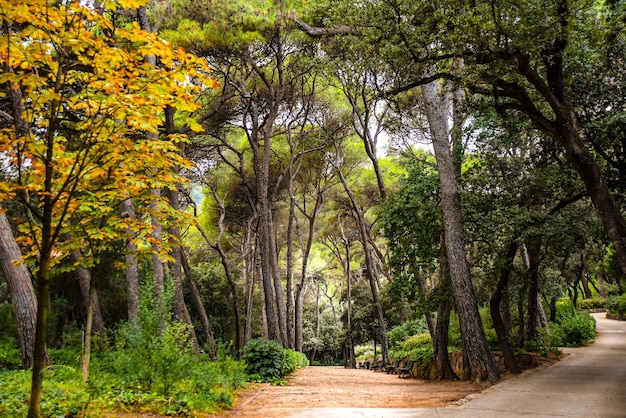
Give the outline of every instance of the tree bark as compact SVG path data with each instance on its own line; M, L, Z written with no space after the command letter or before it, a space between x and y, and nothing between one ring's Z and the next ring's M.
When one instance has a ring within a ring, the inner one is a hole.
M430 128L440 182L445 241L455 302L459 319L463 349L469 361L471 370L471 379L475 381L485 381L494 382L498 380L500 376L488 346L479 314L466 256L462 222L460 196L455 168L450 146L446 115L443 110L436 83L431 83L421 87L425 105L425 110Z
M359 232L364 254L367 271L367 277L369 281L374 305L376 310L378 322L378 331L380 339L383 366L388 366L390 362L385 316L383 310L378 287L378 283L374 275L374 265L371 252L368 243L369 242L367 228L363 212L359 206L355 196L348 184L346 179L342 172L340 167L335 167L341 182L351 202L352 209L356 216Z
M9 222L5 213L0 211L0 263L4 276L7 281L12 307L16 319L23 369L29 369L33 367L37 314L37 300L29 272L25 264L21 262L22 256L20 249L14 238ZM44 349L44 357L48 359L47 349Z
M499 280L495 291L490 300L490 311L493 325L497 335L498 343L503 354L508 370L512 373L517 374L521 372L521 368L508 341L507 329L501 314L501 305L503 298L507 291L508 284L513 263L517 250L517 244L513 240L509 245L501 268L499 272Z
M181 259L183 270L185 276L187 287L189 291L194 308L199 317L201 323L204 336L207 345L209 357L213 360L215 360L217 353L217 349L208 315L204 306L190 267L188 263L187 256L183 250L181 253Z
M441 297L437 313L436 326L434 332L433 340L434 359L436 371L436 380L458 380L459 378L452 368L448 354L449 336L449 325L451 309L450 293L451 282L449 268L445 246L445 239L442 235L441 239L442 243L440 253L439 290L445 292Z
M139 313L140 299L139 270L138 262L136 254L138 249L132 242L133 232L127 227L128 241L126 245L125 258L126 265L125 273L127 288L127 301L128 321L132 323L136 322ZM135 212L133 203L131 199L126 199L121 204L121 216L135 219Z
M91 274L90 276L88 290L87 313L87 317L84 335L84 342L82 360L82 381L86 383L89 378L89 369L90 367L92 334L95 316L95 304L97 300L97 295L94 284L91 280Z
M531 243L528 245L523 245L522 252L524 263L528 272L527 316L526 339L530 341L534 341L538 339L538 330L541 326L540 314L539 310L541 307L538 297L539 291L539 265L541 261L539 254L539 243Z
M98 296L95 287L92 291L92 275L90 270L78 264L75 271L83 299L83 303L87 313L91 308L93 317L92 324L92 329L94 333L104 335L105 331L105 327L101 312ZM79 250L73 250L69 257L71 261L76 264L81 259L81 254Z
M211 247L218 252L223 269L231 290L233 315L235 323L235 342L236 352L239 352L243 348L242 343L239 292L237 283L231 272L229 263L228 256L223 248L221 243L226 229L224 222L226 211L225 207L215 188L211 187L214 198L218 206L219 212L218 224L219 232L214 244L208 241L208 236L202 231L203 235ZM197 227L201 230L200 226Z

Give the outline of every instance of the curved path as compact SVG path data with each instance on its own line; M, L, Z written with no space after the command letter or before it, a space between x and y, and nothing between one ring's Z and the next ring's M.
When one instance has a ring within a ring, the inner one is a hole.
M613 321L605 319L605 314L593 314L596 319L598 336L595 343L587 347L565 350L570 356L549 367L524 373L518 378L505 381L490 388L459 406L432 409L418 408L391 409L341 408L323 408L303 410L291 417L298 418L309 418L378 417L393 418L426 417L455 418L466 417L470 418L535 417L577 417L626 418L626 321Z

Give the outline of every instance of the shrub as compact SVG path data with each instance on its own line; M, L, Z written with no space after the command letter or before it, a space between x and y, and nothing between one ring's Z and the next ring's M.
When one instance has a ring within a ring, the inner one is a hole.
M309 364L306 355L284 348L276 341L255 339L250 341L244 348L242 358L246 363L246 371L252 380L264 382L277 382L299 368L305 367Z
M577 303L577 307L580 309L586 309L584 310L593 309L600 309L605 308L606 299L602 298L597 297L599 298L583 299L579 300Z
M15 340L8 340L10 341L0 343L0 370L12 370L17 369L21 367L21 353L19 348L17 348Z
M610 314L624 314L626 311L626 293L619 296L615 296L609 297L606 301L606 307Z
M595 320L587 313L581 312L577 312L573 317L569 317L563 320L560 324L556 324L553 333L561 336L561 340L559 346L582 346L595 338Z
M433 362L434 354L432 342L429 334L425 333L411 336L402 343L401 348L392 350L391 353L392 358L410 360L408 359L417 360L418 365L422 368L426 368Z
M595 338L595 320L588 313L576 311L573 304L569 298L563 298L556 303L556 324L553 324L546 342L552 347L567 346L580 346L584 345Z
M410 320L400 325L393 327L387 334L388 342L390 348L399 347L400 344L408 338L414 335L421 334L428 332L428 327L425 318L421 316L421 318Z

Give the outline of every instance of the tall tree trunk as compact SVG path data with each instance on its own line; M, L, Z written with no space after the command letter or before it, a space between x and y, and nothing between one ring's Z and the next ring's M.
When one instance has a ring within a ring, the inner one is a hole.
M527 245L524 244L522 250L523 259L528 272L528 284L527 307L527 316L526 339L530 341L536 341L539 335L538 330L541 326L540 312L541 306L540 301L538 297L539 293L539 266L541 261L539 252L541 244L532 242Z
M102 317L98 296L94 286L93 292L92 289L92 276L91 271L81 265L77 265L75 271L83 299L83 303L86 311L92 310L92 314L93 318L92 323L92 329L94 333L104 335L105 331L104 321ZM70 260L76 265L81 258L81 254L79 250L73 250L70 256Z
M622 272L626 275L626 222L622 213L611 193L602 172L601 168L585 145L578 123L575 107L570 95L568 83L564 71L564 52L568 45L567 37L559 35L556 41L543 51L542 61L545 68L545 74L539 74L529 56L521 53L516 56L516 61L511 60L516 69L536 90L550 107L554 115L549 118L543 116L530 97L527 91L514 84L500 83L503 95L514 98L519 102L521 110L529 116L535 127L550 137L563 148L567 159L578 173L583 182L608 237L613 244ZM565 11L559 23L564 34L568 31L569 20Z
M33 367L37 314L37 301L34 288L26 265L22 261L22 255L19 247L15 240L6 214L0 210L0 263L4 276L7 281L12 307L16 319L23 369L29 369ZM44 347L44 358L49 361L47 351Z
M600 295L600 297L604 298L606 297L604 287L604 274L602 271L598 270L596 272L596 277L598 284L598 292Z
M499 280L495 291L490 300L490 311L493 325L497 335L498 343L503 354L508 370L512 373L517 374L521 372L521 368L508 341L507 330L501 314L501 305L504 294L506 294L511 270L513 266L513 262L517 251L517 244L513 240L509 245L501 268L499 272Z
M350 249L350 243L347 238L343 226L343 222L340 220L339 224L341 229L342 239L345 245L345 265L344 269L347 285L347 319L348 339L349 361L350 368L355 369L356 367L356 362L354 350L354 343L352 335L352 278L350 265L352 257Z
M448 353L449 337L449 325L451 309L451 282L446 250L444 245L445 239L442 235L441 239L442 243L440 253L439 281L438 286L440 291L445 293L441 295L438 308L435 332L432 337L436 375L437 380L459 380L451 365Z
M581 278L581 282L585 296L585 298L589 299L592 298L592 294L589 285L587 277L585 273L584 253L581 252L580 257L580 270L579 268Z
M350 200L352 209L356 216L359 233L363 249L367 271L367 277L369 281L374 305L376 310L378 322L378 332L380 339L381 350L383 366L387 367L390 363L389 351L385 317L380 297L377 279L374 275L375 270L371 252L368 243L369 241L366 223L363 212L359 206L355 196L348 184L342 172L340 167L335 167L342 185Z
M252 249L252 222L248 221L246 228L246 237L242 245L242 254L243 264L242 271L244 283L245 312L244 346L252 339L252 319L255 283L257 277L255 267L256 263L255 262L256 258L255 253Z
M127 229L128 241L126 245L125 256L125 273L127 288L127 301L128 321L132 323L136 322L139 313L140 299L139 271L138 260L136 255L137 247L132 243L133 233L128 227ZM131 199L126 199L121 204L121 216L133 219L136 217L133 203Z
M296 330L297 326L295 320L295 302L294 298L293 277L294 254L293 253L293 233L295 221L295 200L293 188L293 176L290 174L288 182L288 190L290 198L289 203L289 208L288 223L286 235L286 304L288 324L287 323L288 339L288 347L292 349L296 349Z
M89 373L91 354L92 331L94 330L95 310L97 298L97 295L94 284L91 279L91 274L88 289L87 313L87 317L84 335L84 340L82 358L82 381L86 383L89 378Z
M278 266L278 248L276 240L276 232L273 220L273 214L270 208L270 244L271 253L269 254L271 262L271 269L276 300L276 311L278 319L278 328L281 344L286 347L290 344L288 342L287 321L287 312L284 287L281 280L279 267Z
M466 257L465 246L461 216L460 196L455 167L451 151L447 123L447 114L442 107L442 101L439 96L436 82L422 86L422 94L425 104L425 110L430 128L440 182L441 196L445 240L456 307L459 319L463 349L466 354L470 364L472 380L494 382L498 380L500 376L488 346L478 310L477 303Z
M218 252L223 269L231 290L233 315L235 323L235 342L236 352L240 352L242 348L242 338L239 294L238 285L231 271L227 254L222 246L222 240L226 230L226 225L223 223L226 216L226 208L215 187L211 186L213 196L218 206L219 212L218 224L219 232L214 244L209 240L208 236L201 227L197 225L206 241L212 248Z
M202 327L203 335L207 345L209 357L213 360L215 360L217 353L217 349L208 315L202 301L201 296L189 265L187 257L183 250L181 253L181 261L185 277L185 281L190 294L193 306L200 320Z

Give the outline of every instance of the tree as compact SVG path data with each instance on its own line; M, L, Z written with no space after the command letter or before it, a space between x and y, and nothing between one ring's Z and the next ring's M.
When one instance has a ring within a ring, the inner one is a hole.
M35 292L28 269L22 258L20 249L14 238L6 213L2 212L0 216L0 261L3 273L7 281L13 310L17 323L18 334L22 359L22 367L28 369L33 366L37 310L37 304Z
M385 1L369 4L359 14L369 42L378 46L379 57L393 68L405 70L396 74L398 81L395 92L410 89L441 77L460 80L470 91L491 97L493 106L499 113L520 112L544 135L544 139L560 147L582 180L617 254L622 270L626 273L626 222L612 194L601 167L586 142L579 122L577 96L574 80L598 73L596 68L577 65L583 62L594 62L594 54L602 54L602 35L608 26L616 41L623 38L623 31L614 31L623 24L617 6L597 1L550 0L538 3L476 1L469 5L452 1L439 2ZM423 65L437 64L439 68L453 68L451 62L462 58L464 65L461 75L445 70L430 77L423 77ZM396 25L399 20L407 24ZM424 45L434 46L425 50Z
M134 222L111 215L104 226L90 222L94 215L108 213L127 198L148 199L144 190L167 187L181 180L174 169L188 163L178 155L177 143L181 136L153 140L136 138L147 132L158 133L163 109L168 106L187 112L196 109L192 94L202 84L212 86L205 62L181 50L175 51L160 39L133 26L115 29L108 19L76 1L61 2L51 5L44 1L31 1L15 7L5 3L0 4L4 21L0 53L4 59L0 82L11 105L13 123L0 131L0 148L4 154L5 175L0 183L0 198L19 201L24 210L21 225L21 242L30 248L25 258L34 261L38 307L29 417L39 417L43 375L47 320L49 311L50 271L66 256L81 245L83 232L102 243L125 234L126 224L138 235L133 238L137 244L150 240L150 227L139 220ZM152 213L167 220L175 215L161 199L153 206ZM147 53L157 56L164 67L158 69L143 61ZM60 242L63 233L72 233L72 240ZM194 128L199 126L188 120Z

